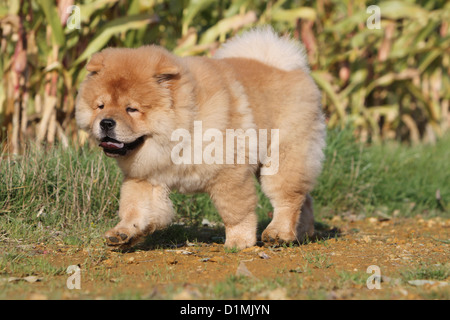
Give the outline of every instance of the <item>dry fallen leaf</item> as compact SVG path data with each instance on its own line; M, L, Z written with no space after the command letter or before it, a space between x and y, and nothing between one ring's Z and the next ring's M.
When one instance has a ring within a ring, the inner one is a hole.
M239 265L236 271L236 275L239 276L244 276L255 279L257 278L249 271L244 262L245 261L240 261Z
M270 259L270 256L263 252L259 252L261 253L258 253L258 256L263 259Z
M439 281L423 280L409 280L408 283L415 286L421 286L428 285L433 286L435 285L440 287L443 286L447 286L448 284L448 282Z
M42 278L40 278L36 276L28 276L26 277L21 277L23 278L17 277L10 277L8 278L8 282L25 281L29 283L33 283L35 282L42 281Z

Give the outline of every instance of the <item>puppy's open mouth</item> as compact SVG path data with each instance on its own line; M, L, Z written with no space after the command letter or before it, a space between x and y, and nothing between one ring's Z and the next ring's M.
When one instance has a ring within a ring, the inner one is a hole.
M130 143L124 143L108 137L103 138L98 146L102 147L106 155L112 157L124 156L126 155L131 151L135 149L139 146L144 142L144 136L143 136Z

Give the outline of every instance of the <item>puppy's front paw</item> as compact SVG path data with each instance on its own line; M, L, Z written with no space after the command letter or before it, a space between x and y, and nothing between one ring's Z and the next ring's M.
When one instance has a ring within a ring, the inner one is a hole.
M106 242L108 246L122 249L131 247L141 241L144 235L136 229L135 230L128 228L117 228L117 227L110 230L105 233Z
M254 246L256 243L256 237L241 237L239 238L227 238L224 245L226 249L236 249L240 250Z
M256 243L256 233L251 230L247 230L239 225L234 227L228 227L226 230L226 240L224 245L228 249L234 248L240 250L250 247L254 246Z

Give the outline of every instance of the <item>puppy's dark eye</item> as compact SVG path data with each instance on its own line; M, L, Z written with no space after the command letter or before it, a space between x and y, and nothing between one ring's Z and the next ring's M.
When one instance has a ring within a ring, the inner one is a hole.
M104 104L102 104L98 105L99 110L100 109L103 109L104 108Z
M139 111L136 109L131 107L127 107L126 109L127 113L131 113Z

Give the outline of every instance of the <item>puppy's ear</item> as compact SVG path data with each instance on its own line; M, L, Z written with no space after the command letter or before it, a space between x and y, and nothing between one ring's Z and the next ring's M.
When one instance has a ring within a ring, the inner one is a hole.
M161 84L176 78L179 74L179 69L175 66L174 66L170 68L165 68L161 70L154 76L157 81L157 82Z
M87 71L92 72L90 73L95 73L101 70L103 66L104 56L102 52L99 52L94 54L86 66Z
M154 77L158 83L163 84L168 84L169 81L175 79L179 76L180 72L180 69L176 62L166 56L163 56L159 62L156 68Z

